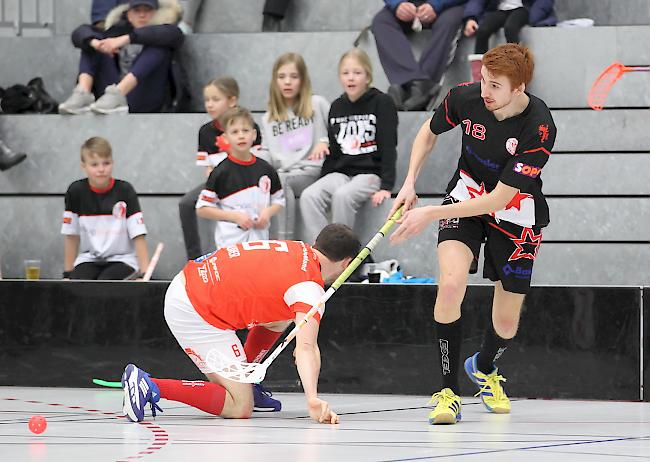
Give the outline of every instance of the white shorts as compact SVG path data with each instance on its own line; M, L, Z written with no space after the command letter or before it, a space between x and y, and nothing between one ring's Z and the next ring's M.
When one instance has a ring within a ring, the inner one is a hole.
M205 374L214 372L205 362L208 352L215 349L229 361L236 363L245 361L246 357L241 343L234 330L223 330L213 326L203 319L197 312L188 298L185 286L183 273L179 273L172 281L165 295L164 310L165 319L171 331L181 347L197 366L201 372Z

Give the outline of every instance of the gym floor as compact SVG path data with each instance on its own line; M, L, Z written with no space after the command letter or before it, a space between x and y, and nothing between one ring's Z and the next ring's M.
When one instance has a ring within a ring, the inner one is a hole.
M274 394L284 403L281 413L256 413L252 419L235 421L209 416L182 404L161 400L162 414L136 425L121 417L122 390L93 389L0 387L0 461L54 462L90 460L94 462L139 460L155 462L186 460L208 457L212 460L272 461L387 461L469 460L528 461L598 461L650 460L650 403L599 401L513 400L511 415L490 415L476 397L463 398L462 423L449 426L432 426L427 423L428 397L387 395L323 395L341 416L341 424L333 426L314 423L306 416L303 395L287 393ZM38 435L29 431L28 422L32 415L44 416L48 423L46 431Z

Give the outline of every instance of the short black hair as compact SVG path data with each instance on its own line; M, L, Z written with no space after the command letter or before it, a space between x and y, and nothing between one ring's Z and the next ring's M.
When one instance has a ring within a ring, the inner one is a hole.
M361 246L360 241L354 233L352 229L345 225L336 223L327 225L323 228L317 237L313 248L319 251L329 259L334 262L338 262L348 257L353 258L359 253Z

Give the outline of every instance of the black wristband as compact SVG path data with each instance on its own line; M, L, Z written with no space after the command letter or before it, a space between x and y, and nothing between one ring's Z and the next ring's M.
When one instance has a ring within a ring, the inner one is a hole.
M66 279L70 278L70 276L72 272L73 271L63 271L63 273L62 274L64 279Z

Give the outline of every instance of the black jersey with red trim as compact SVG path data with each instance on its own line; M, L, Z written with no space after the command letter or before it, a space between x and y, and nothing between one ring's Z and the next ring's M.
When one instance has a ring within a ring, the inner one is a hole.
M205 124L199 129L198 140L198 148L196 162L196 166L217 166L227 155L227 151L230 147L223 135L222 127L216 119ZM261 146L261 132L259 127L256 123L254 127L258 133L254 142L254 146Z
M285 205L284 195L278 174L268 162L255 156L249 161L243 161L229 155L213 169L196 203L196 208L207 207L218 207L224 210L243 212L249 215L255 221L263 209L274 204ZM236 223L225 221L218 221L215 236L216 243L219 248L247 241L268 239L268 229L259 230L254 228L243 230Z
M460 201L470 199L491 192L499 181L518 189L518 193L505 208L492 214L497 221L504 220L524 227L545 226L549 223L549 212L547 203L542 191L541 172L549 158L556 138L556 127L548 107L541 99L527 93L530 99L528 106L521 114L499 121L485 106L481 95L480 83L460 85L452 89L431 118L430 128L433 133L438 135L460 125L462 132L462 150L457 169L447 188L447 194Z
M99 261L122 262L138 270L138 265L132 238L147 233L136 192L130 183L117 179L112 179L108 187L102 190L94 189L89 183L87 178L72 182L67 191L65 197L65 209L61 233L67 235L80 235L79 254L74 263L74 267L81 263Z

